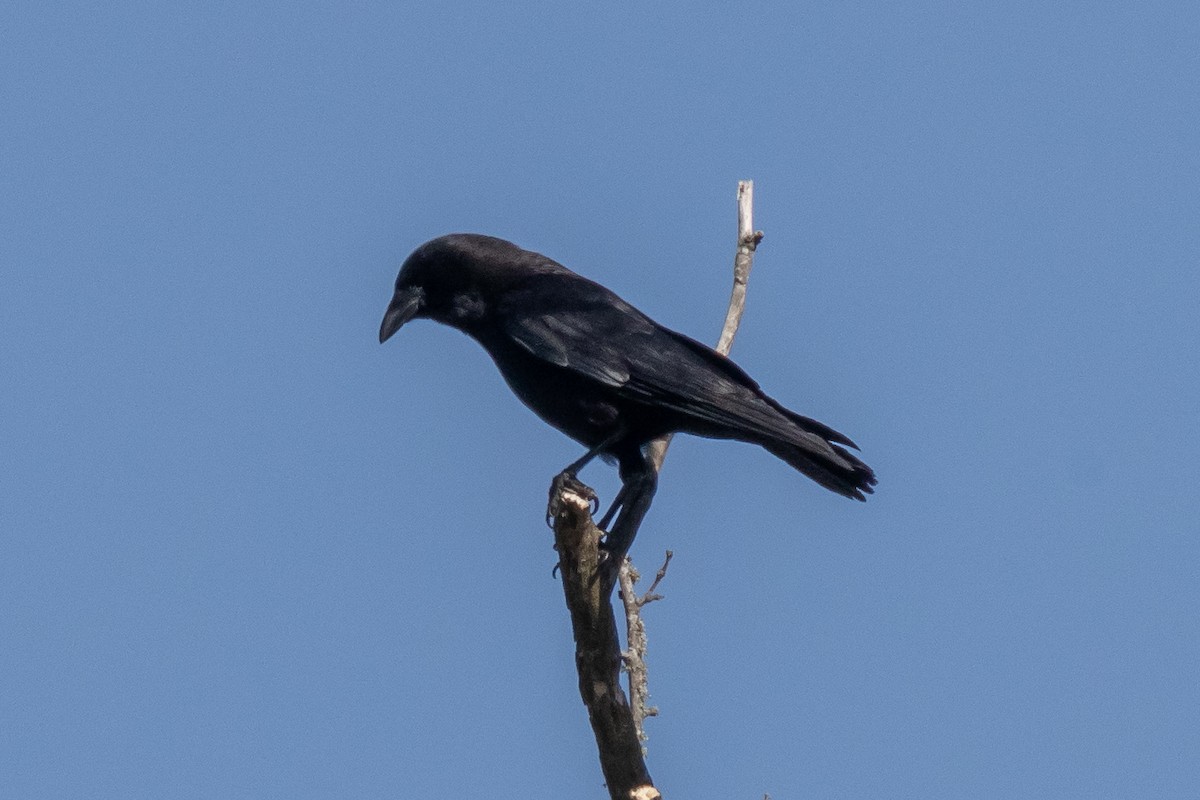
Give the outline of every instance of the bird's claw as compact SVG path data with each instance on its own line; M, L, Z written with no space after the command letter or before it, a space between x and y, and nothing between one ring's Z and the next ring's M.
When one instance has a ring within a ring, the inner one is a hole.
M560 499L562 492L569 491L587 500L589 504L589 514L594 516L599 510L599 499L595 491L590 487L578 480L574 474L567 471L563 471L554 477L550 489L546 517L547 524L552 528L560 510Z

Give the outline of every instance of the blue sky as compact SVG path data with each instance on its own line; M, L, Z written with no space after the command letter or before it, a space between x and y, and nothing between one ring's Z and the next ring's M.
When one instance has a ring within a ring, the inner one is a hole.
M604 797L574 673L569 629L543 514L548 479L581 451L518 404L479 347L447 328L414 324L381 348L375 337L398 264L422 240L461 229L508 237L604 283L668 326L714 341L728 296L738 178L756 180L756 224L765 231L734 356L777 400L853 435L881 482L866 506L826 493L756 447L677 439L633 555L649 571L673 548L664 601L649 608L651 692L663 715L649 722L649 769L666 794L678 797L1195 797L1200 790L1200 469L1199 13L1190 3L804 4L510 4L19 4L9 7L0 48L0 371L0 797L28 798ZM616 478L599 463L583 475L610 498Z

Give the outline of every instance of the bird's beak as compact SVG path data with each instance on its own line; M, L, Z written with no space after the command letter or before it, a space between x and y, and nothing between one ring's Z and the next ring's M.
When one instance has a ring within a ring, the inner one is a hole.
M422 293L419 289L410 288L397 289L389 305L381 324L379 335L379 340L382 344L405 324L416 316L420 310Z

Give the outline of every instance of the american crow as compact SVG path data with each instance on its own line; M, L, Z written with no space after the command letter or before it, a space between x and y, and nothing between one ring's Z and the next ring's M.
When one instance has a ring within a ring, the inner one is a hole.
M644 454L644 445L663 434L675 432L746 441L760 445L829 490L861 501L877 482L873 471L841 445L858 448L848 437L816 421L794 413L764 394L754 380L727 358L691 338L662 327L610 291L546 257L499 238L474 234L452 234L433 239L415 250L403 264L379 332L381 344L412 318L428 318L463 331L484 346L519 399L548 423L590 448L580 459L566 467L558 479L574 485L576 472L598 455L617 460L623 486L601 522L602 529L619 512L604 545L617 556L627 552L653 497L658 477Z

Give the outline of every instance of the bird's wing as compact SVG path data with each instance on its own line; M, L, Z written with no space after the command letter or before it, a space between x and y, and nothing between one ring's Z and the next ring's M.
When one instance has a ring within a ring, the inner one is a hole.
M622 329L618 312L602 307L578 308L569 309L539 310L506 317L504 327L505 333L528 352L545 361L581 374L612 388L621 388L628 384L632 376L625 350L640 335L637 330Z
M693 339L662 327L606 289L575 275L560 279L564 282L542 280L511 298L502 316L505 333L523 348L543 360L571 370L614 389L627 399L654 405L729 431L791 440L797 437L796 427L820 437L854 446L848 438L827 426L788 411L762 393L757 383L732 361Z

